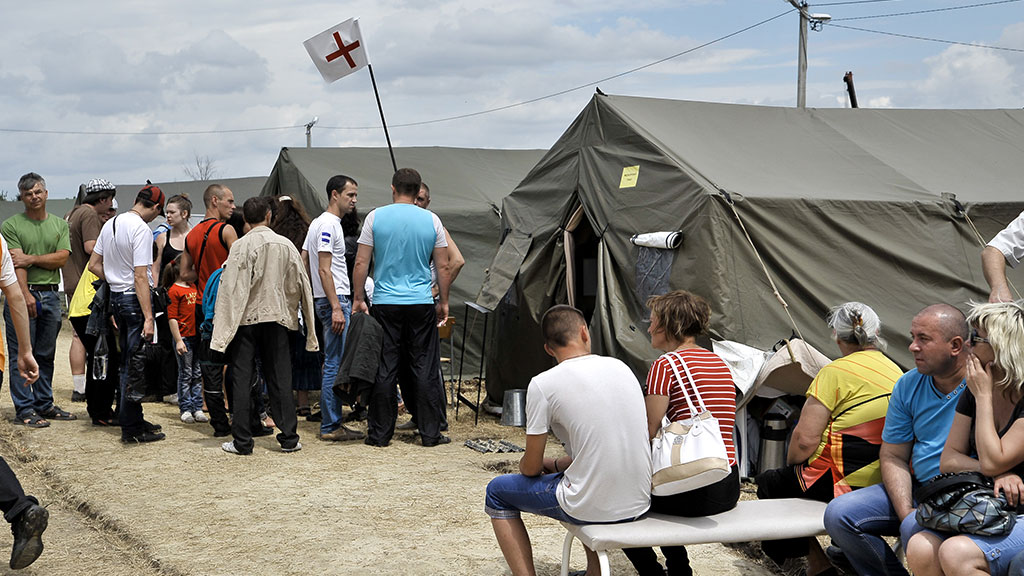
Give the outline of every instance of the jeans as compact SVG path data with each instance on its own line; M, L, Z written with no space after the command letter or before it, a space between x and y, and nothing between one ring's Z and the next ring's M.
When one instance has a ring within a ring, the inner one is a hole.
M126 391L128 372L128 363L133 351L137 348L142 339L142 331L144 323L144 317L135 292L128 292L120 293L112 292L110 297L112 312L119 329L119 342L122 353L119 388L121 401L118 416L123 439L131 438L140 435L145 431L142 406L140 402L132 402L127 398Z
M187 412L192 413L201 410L203 405L202 390L202 376L200 368L198 350L198 340L196 336L182 338L186 348L186 353L178 355L175 351L175 356L177 360L177 385L178 403L181 414Z
M320 402L322 418L320 429L322 435L333 432L341 426L343 405L341 399L335 395L333 387L340 366L345 344L351 312L351 303L348 297L343 295L338 295L345 319L345 328L340 336L331 330L332 323L331 318L332 312L330 302L326 297L314 299L314 303L316 314L323 326L323 347L324 359Z
M900 536L904 545L917 530L915 515L911 514L901 523L882 484L877 484L835 497L828 505L824 517L824 525L834 545L839 547L858 574L862 576L877 574L908 575L907 571L881 536Z
M26 386L17 369L9 370L9 379L11 394L17 416L20 420L33 411L41 414L50 411L53 406L52 386L57 337L61 327L62 319L61 307L57 291L39 291L30 289L30 293L37 301L37 317L29 319L33 355L39 365L39 378L33 385ZM8 356L12 366L16 367L19 347L13 322L10 312L9 303L5 303L4 310Z
M520 474L508 474L496 477L490 481L486 489L485 510L492 519L509 519L520 518L520 512L527 512L574 524L582 524L586 523L571 517L561 508L556 495L558 485L565 474L557 473L531 477Z

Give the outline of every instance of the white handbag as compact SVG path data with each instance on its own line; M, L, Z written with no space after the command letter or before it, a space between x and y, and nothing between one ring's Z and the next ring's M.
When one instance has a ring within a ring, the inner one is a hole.
M676 422L670 422L664 417L662 428L652 440L652 460L654 473L652 477L652 495L665 496L686 492L712 484L727 477L731 472L728 462L728 457L719 422L706 407L699 393L686 363L678 353L672 352L669 357L676 359L683 367L691 384L690 388L699 406L698 411L691 399L686 385L673 361L669 362L685 397L692 417Z

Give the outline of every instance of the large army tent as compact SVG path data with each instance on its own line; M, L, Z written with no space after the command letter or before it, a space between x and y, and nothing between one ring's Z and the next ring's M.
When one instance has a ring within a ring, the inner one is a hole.
M456 352L460 349L465 302L474 300L482 282L485 269L494 256L500 237L500 208L502 200L525 176L544 154L543 150L509 150L432 147L396 147L393 152L398 166L415 168L431 188L431 210L439 216L464 256L466 264L450 291L450 314L456 316L455 344ZM363 216L374 208L392 203L390 184L394 172L388 148L283 148L263 190L263 195L289 195L300 200L312 218L327 208L326 184L331 175L346 174L359 183L357 210ZM481 324L476 323L466 353L466 374L473 374L480 357Z
M490 398L500 403L504 389L525 387L532 375L552 365L540 348L538 322L547 306L572 300L588 314L596 352L620 357L642 378L656 353L650 345L645 297L672 289L687 289L708 298L713 309L712 329L721 337L766 349L797 327L812 345L834 357L837 352L823 320L830 306L856 299L873 306L884 322L889 355L905 367L912 366L907 337L911 317L926 304L945 301L959 306L987 297L973 223L986 241L1024 209L1024 110L795 109L596 95L525 180L504 200L502 212L503 240L477 301L498 317L494 342L488 345L487 384ZM629 241L635 233L682 230L683 244L675 250L640 249ZM759 255L795 321L791 323L759 263Z

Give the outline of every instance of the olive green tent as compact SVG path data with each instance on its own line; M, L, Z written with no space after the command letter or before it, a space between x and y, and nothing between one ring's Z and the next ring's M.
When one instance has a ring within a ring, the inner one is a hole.
M588 314L595 352L620 357L642 378L656 353L650 346L645 298L672 289L687 289L708 298L713 310L712 329L721 337L765 349L797 328L812 345L834 357L837 351L823 320L829 307L852 299L870 304L882 318L890 356L905 367L913 364L906 347L910 318L927 303L947 302L960 306L987 297L973 223L986 241L1024 209L1024 110L794 109L596 95L525 180L504 200L502 214L503 240L476 302L496 312L498 329L488 347L487 382L490 399L500 403L504 389L525 388L532 376L552 365L541 349L538 322L551 304L573 302ZM634 234L682 230L683 244L675 250L636 247L629 240ZM760 260L788 307L788 314L776 296Z
M455 349L459 355L463 330L465 302L474 300L483 278L485 269L494 256L500 237L500 208L502 199L519 183L544 154L543 150L503 150L436 147L398 147L393 150L398 166L415 168L432 189L430 210L438 215L467 261L450 292L450 315L456 316ZM329 177L338 174L346 174L359 182L357 211L363 216L374 208L392 203L390 184L394 172L388 148L282 148L277 161L262 191L263 195L288 195L299 199L312 218L326 209L327 199L325 187ZM483 327L472 313L472 337L465 353L465 374L474 376L480 357L480 340Z

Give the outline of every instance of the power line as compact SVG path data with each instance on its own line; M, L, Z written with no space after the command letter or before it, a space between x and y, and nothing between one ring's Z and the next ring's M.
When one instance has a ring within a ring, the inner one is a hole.
M909 39L919 40L954 45L958 45L976 48L981 48L1011 52L1020 53L1024 53L1024 49L1018 48L1013 48L964 42L948 40L890 32L868 29L825 22L826 26L871 33Z
M304 124L295 126L269 127L236 129L180 131L146 132L104 131L75 131L30 129L0 128L0 132L11 133L48 134L71 135L102 135L125 136L153 136L176 135L194 135L253 132L286 130L296 128L304 128Z
M851 0L849 1L845 1L826 3L821 3L809 4L810 7L834 6L849 5L867 4L874 3L896 1L903 1L901 0Z
M942 12L990 6L1018 2L1022 0L1000 0L970 5L956 6L940 8L894 13L874 15L838 18L832 18L830 22L884 18Z
M791 9L731 33L675 54L641 66L607 77L553 93L527 100L481 111L431 120L389 125L393 127L411 127L438 123L478 116L509 109L529 104L559 96L625 76L699 50L743 33L773 21L795 11ZM375 129L380 126L364 127L342 127L322 126L323 129L344 130Z

